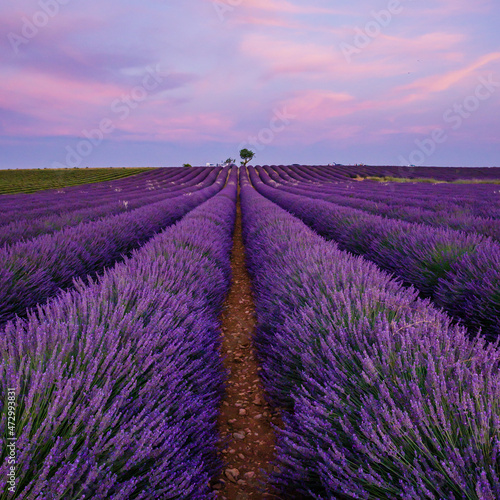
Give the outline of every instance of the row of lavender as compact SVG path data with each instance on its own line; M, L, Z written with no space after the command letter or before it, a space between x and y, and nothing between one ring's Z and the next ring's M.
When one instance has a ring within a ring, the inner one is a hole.
M115 201L122 201L141 196L150 195L154 191L163 191L168 192L182 187L187 182L191 182L192 178L202 172L206 174L213 169L208 168L192 169L185 169L161 168L116 181L97 183L58 190L41 191L34 194L21 194L12 196L6 206L0 206L0 227L9 224L14 220L33 219L55 215L63 215L77 210L93 208ZM0 205L5 205L5 198L3 195L0 199Z
M331 202L340 205L354 208L389 218L411 222L423 223L435 227L447 227L466 232L472 232L500 240L500 209L486 203L480 210L469 211L456 203L447 203L441 199L440 201L435 200L436 206L432 207L433 201L421 201L418 206L408 203L408 197L399 201L393 200L389 203L382 201L371 199L370 195L363 199L359 193L351 189L351 194L354 191L355 196L345 194L336 189L331 189L327 192L320 192L304 187L299 188L286 186L282 188L287 191Z
M208 175L209 169L199 169L187 172L178 168L176 173L171 171L174 169L159 169L154 171L123 179L115 183L111 182L102 186L98 183L80 187L79 191L43 191L30 195L15 195L7 207L2 207L2 212L0 216L0 226L9 225L12 221L32 220L56 215L63 216L76 211L94 208L113 202L135 199L141 196L151 195L153 191L167 192L175 190L185 186L188 181L191 186L193 178L202 174ZM151 178L154 174L161 180L153 181ZM0 196L0 203L4 201Z
M435 182L381 182L372 181L358 177L355 178L362 181L355 188L370 190L380 188L381 192L388 187L394 194L415 193L416 198L434 196L436 191L447 196L471 198L479 201L480 197L474 195L475 191L470 189L471 183L464 179L459 183L451 183L443 181ZM305 166L301 167L287 166L265 166L261 168L274 170L281 175L285 175L289 180L321 184L327 183L353 187L352 178L347 177L340 181L329 174L329 167L309 167ZM495 183L499 181L500 176L485 183L474 184L475 189L481 193L481 197L486 192L491 194L491 189L498 190Z
M442 182L452 182L466 180L474 180L487 181L500 179L500 167L482 168L468 167L462 168L434 167L411 167L389 166L344 165L292 165L294 172L301 172L306 176L310 175L311 171L319 170L330 178L336 181L345 181L354 178L380 177L378 178L390 177L410 179L425 179L434 180ZM279 164L278 168L287 167Z
M364 177L371 176L379 176L416 179L414 178L434 179L439 181L450 182L465 180L496 180L500 179L500 167L464 167L460 168L444 167L429 167L407 166L360 166L356 168L357 174Z
M390 200L390 194L385 194L386 198L383 202L373 193L366 195L368 199L357 196L353 198L352 194L362 195L360 185L365 183L353 183L343 186L323 184L318 186L313 186L304 183L291 185L283 181L278 172L269 169L257 168L260 178L266 184L288 192L312 198L324 200L337 205L350 207L386 217L413 223L421 223L435 227L449 228L470 233L480 234L500 241L500 218L485 217L464 213L464 200L459 211L454 211L453 206L459 207L458 202L454 198L452 202L443 198L442 193L436 193L432 200L423 200L415 207L414 197L406 196L400 199ZM500 207L496 210L491 201L482 199L480 213L492 215L494 213L500 217ZM376 191L376 183L369 183L368 191L373 184L373 191ZM476 190L474 186L470 190ZM476 207L477 203L473 202Z
M76 289L62 294L25 320L10 323L0 335L1 363L0 376L1 394L13 387L17 400L17 456L15 494L9 494L6 483L8 467L5 445L2 450L0 499L57 499L78 498L109 499L199 499L211 497L209 483L220 470L217 448L217 412L223 390L224 372L219 354L220 334L218 319L230 280L230 254L236 209L236 172L233 168L226 188L192 211L179 222L156 237L129 258L87 285L79 283ZM0 433L6 433L6 411L0 409Z
M136 209L146 205L194 191L201 186L211 172L209 169L198 169L190 180L180 178L184 182L179 182L165 188L156 188L152 190L137 189L129 192L125 195L120 191L103 197L93 197L91 207L81 209L71 210L68 205L61 206L62 212L50 215L33 217L29 212L21 212L11 223L0 226L0 247L33 238L42 234L50 234L67 227L72 227L84 222L88 222Z
M459 216L473 216L489 218L493 217L500 218L500 206L499 187L494 184L435 184L413 183L384 183L371 181L355 182L334 182L329 178L325 169L314 169L308 170L290 167L266 167L256 167L260 172L264 171L275 181L288 187L307 189L322 194L344 196L358 202L368 200L381 205L381 211L386 204L392 210L397 210L401 205L419 210L422 214L431 216L438 212L444 212L448 215Z
M1 195L0 200L0 208L3 214L17 212L28 212L32 210L47 208L48 203L55 209L65 210L72 207L79 208L85 207L97 199L112 196L119 192L130 194L138 190L144 190L166 185L171 181L187 175L194 175L193 171L189 172L176 168L160 168L117 180L74 186L61 189L47 190L29 194ZM4 223L1 217L0 223Z
M492 214L500 214L500 200L498 187L492 184L488 185L460 185L444 184L430 185L419 183L382 183L369 181L359 182L330 182L322 170L314 172L315 182L298 174L297 170L289 167L256 167L263 180L276 187L300 194L308 193L312 196L340 203L360 203L363 209L374 209L378 206L383 213L397 213L398 209L414 209L420 213L423 219L427 217L447 217L471 216L491 218ZM291 178L292 173L298 178Z
M361 498L365 499L396 498L416 500L430 498L494 500L500 496L500 350L482 339L470 341L464 328L451 325L450 319L426 301L419 299L415 290L404 288L370 262L342 251L333 242L327 242L297 219L253 190L243 171L241 171L243 227L249 269L252 274L258 324L256 342L266 388L273 402L283 409L285 428L279 437L277 463L279 471L271 478L283 498Z
M19 242L11 246L0 249L0 325L13 318L16 314L23 315L26 309L45 302L49 298L57 294L60 289L70 287L74 279L96 274L143 244L159 231L178 220L188 212L221 190L226 181L228 169L213 169L196 191L190 187L182 195L147 205L132 211L63 229L53 234L43 235L26 242Z
M92 202L93 199L104 198L119 192L130 194L139 191L143 191L154 186L167 186L176 179L191 178L196 174L193 170L189 171L182 169L165 167L154 169L121 179L74 186L37 192L29 195L15 195L11 197L12 208L15 209L15 201L20 201L18 196L24 196L29 198L31 208L42 207L46 199L50 199L55 203L60 202L69 205L72 203L84 202L85 203ZM205 169L195 169L200 171Z
M252 168L250 174L255 187L263 194L304 221L322 236L336 241L341 248L364 256L386 270L395 274L407 284L414 285L426 296L432 297L435 303L463 321L474 333L480 330L491 339L496 340L500 332L500 245L492 240L473 233L466 233L444 228L433 228L426 225L394 220L320 200L294 194L265 185Z

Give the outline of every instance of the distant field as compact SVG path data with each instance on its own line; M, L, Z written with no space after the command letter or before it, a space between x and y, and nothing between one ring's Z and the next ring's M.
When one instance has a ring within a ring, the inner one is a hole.
M84 184L114 180L138 174L152 168L86 168L84 169L34 169L0 170L0 194L31 193L38 191L50 189L55 189Z
M434 183L441 182L452 183L457 182L472 183L476 184L481 183L489 183L500 180L500 168L496 167L465 167L461 168L449 167L411 167L389 166L374 166L359 165L355 166L336 166L331 168L338 171L342 174L347 175L352 178L361 177L376 181L391 182L414 182Z
M340 182L370 180L378 182L418 183L425 183L434 184L438 183L491 184L498 184L500 180L500 167L418 167L359 165L343 165L339 164L329 165L303 165L296 164L285 167L293 170L292 177L300 175L305 179L312 179L316 173L327 176L328 179ZM256 168L262 165L255 165ZM264 168L270 165L263 165Z
M370 180L380 182L396 182L403 183L408 182L413 183L418 182L434 184L440 183L459 184L500 184L500 179L460 179L452 181L439 180L434 178L418 178L396 177L385 177L369 176L365 178L357 177L356 180Z

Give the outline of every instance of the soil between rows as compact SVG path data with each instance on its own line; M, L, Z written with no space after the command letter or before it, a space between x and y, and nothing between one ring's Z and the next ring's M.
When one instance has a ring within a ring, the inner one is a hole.
M242 235L240 203L238 199L237 215L231 260L233 280L221 317L223 334L221 351L228 374L226 396L222 404L219 419L219 428L223 441L221 445L223 456L226 463L221 477L213 486L221 500L268 499L279 498L272 494L266 485L266 474L271 472L275 449L275 435L272 425L282 425L279 416L265 401L264 392L259 376L259 366L255 358L252 346L252 338L255 326L255 311L251 289L251 281L245 266L245 253Z

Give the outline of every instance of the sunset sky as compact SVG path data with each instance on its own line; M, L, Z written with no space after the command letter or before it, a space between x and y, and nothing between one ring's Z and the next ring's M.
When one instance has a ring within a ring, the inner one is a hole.
M100 0L2 0L0 12L0 168L114 166L176 166L186 162L197 165L220 162L246 146L256 152L254 164L302 164L353 163L404 165L500 166L500 3L496 0L376 0L368 1L206 0L174 1Z

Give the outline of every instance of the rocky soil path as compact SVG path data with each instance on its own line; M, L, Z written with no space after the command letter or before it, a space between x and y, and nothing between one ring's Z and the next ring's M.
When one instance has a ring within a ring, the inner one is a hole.
M233 283L225 305L222 321L223 341L222 352L229 375L226 397L221 407L219 422L219 428L224 441L221 445L223 455L226 462L222 477L214 485L220 500L268 499L277 498L267 489L265 478L270 471L275 449L275 434L272 425L280 425L279 415L273 412L265 400L264 393L258 374L259 368L252 349L252 336L255 325L254 307L251 289L251 281L245 267L242 234L240 205L238 201L237 217L232 255Z

